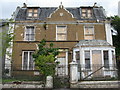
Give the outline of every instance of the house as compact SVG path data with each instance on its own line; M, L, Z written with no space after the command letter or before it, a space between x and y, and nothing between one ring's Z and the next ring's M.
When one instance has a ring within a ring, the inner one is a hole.
M75 7L65 8L62 4L58 7L29 7L25 3L23 7L19 7L17 8L15 13L14 14L15 25L14 26L14 34L15 34L13 46L12 70L12 74L13 76L22 75L39 75L39 74L35 68L34 59L33 61L32 55L35 50L37 50L37 45L42 39L46 39L47 44L52 43L50 42L54 43L54 47L59 48L60 53L57 57L57 61L61 62L60 63L58 67L57 74L60 75L69 75L70 72L69 67L69 62L74 61L78 62L78 68L81 64L81 66L78 70L78 77L80 73L83 78L93 72L101 68L96 74L95 76L109 76L114 77L115 75L114 66L116 62L115 59L115 49L114 45L113 47L111 30L110 21L106 19L106 17L105 10L100 6L87 6ZM80 72L80 68L82 71L83 72ZM93 66L95 65L99 67L97 67Z

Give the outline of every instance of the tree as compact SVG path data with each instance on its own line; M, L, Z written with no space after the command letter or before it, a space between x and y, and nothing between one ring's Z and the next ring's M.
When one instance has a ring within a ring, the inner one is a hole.
M39 69L40 73L44 75L45 77L51 75L52 77L55 73L55 68L58 63L56 61L55 63L56 57L59 53L58 48L53 48L53 43L50 43L49 47L48 45L47 47L46 42L44 38L38 45L38 49L39 48L33 55L34 60L35 58L35 66Z
M116 31L117 31L117 35L114 35L113 38L113 44L116 48L116 55L119 56L120 56L120 17L116 16L108 18L111 20L111 24Z
M0 49L1 52L0 55L2 59L2 73L4 74L5 61L5 57L6 53L10 58L11 56L11 55L9 51L7 51L5 50L11 46L11 41L12 43L13 37L14 37L12 32L11 31L13 27L11 27L10 28L9 23L13 23L15 22L11 19L7 20L7 19L3 22L1 19L0 23L1 21L0 32L0 38L1 42Z
M113 16L115 17L110 17L111 21L111 24L116 31L117 31L117 35L114 35L113 38L113 44L116 48L117 61L115 62L117 62L118 74L118 78L120 81L120 17L118 16Z

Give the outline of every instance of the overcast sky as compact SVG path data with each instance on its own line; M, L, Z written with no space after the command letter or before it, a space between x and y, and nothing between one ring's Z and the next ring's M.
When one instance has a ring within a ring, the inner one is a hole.
M10 18L12 13L14 12L17 6L18 6L22 7L23 5L23 3L27 3L28 6L32 6L47 7L57 7L60 5L61 1L64 6L65 7L73 7L88 6L93 6L96 1L99 6L103 6L103 7L105 10L108 16L113 16L118 14L118 3L120 0L0 0L0 18L6 19L4 18Z

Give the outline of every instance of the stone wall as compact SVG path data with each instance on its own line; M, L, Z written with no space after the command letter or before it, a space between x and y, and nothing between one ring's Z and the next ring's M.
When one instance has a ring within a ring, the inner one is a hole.
M71 84L71 88L120 88L120 81L82 81L84 82L79 82L76 84Z

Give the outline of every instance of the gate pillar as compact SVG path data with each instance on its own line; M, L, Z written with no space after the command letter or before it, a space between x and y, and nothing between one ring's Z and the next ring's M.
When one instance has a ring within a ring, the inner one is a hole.
M77 83L78 81L78 63L76 61L72 61L70 64L70 83Z

